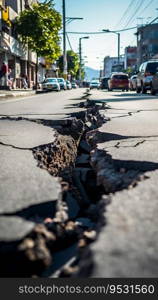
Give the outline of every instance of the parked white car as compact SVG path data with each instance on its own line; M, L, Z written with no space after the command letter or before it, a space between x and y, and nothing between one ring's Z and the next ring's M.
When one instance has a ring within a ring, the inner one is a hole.
M66 80L67 89L70 89L68 90L72 89L72 85L70 81L68 80Z
M100 87L100 81L98 80L92 80L90 83L89 87L91 88L89 89L99 89Z
M71 85L72 83L72 88L75 89L79 86L75 83L77 82L72 82Z
M133 75L129 80L129 87L131 91L137 90L136 89L137 75Z
M57 78L57 80L60 86L60 89L67 90L67 87L66 82L64 78Z
M60 91L60 86L57 80L57 78L46 78L42 84L42 89L45 90L53 90Z

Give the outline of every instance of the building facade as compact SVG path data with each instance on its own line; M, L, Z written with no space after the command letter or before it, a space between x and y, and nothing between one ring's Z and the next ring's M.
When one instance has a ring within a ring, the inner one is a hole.
M18 14L25 9L30 7L32 4L37 2L37 0L0 0L1 15L0 16L0 68L3 62L5 62L10 70L11 84L11 88L22 88L23 82L22 77L26 76L28 80L28 87L32 89L35 85L36 77L36 70L37 58L36 53L34 53L27 48L27 46L24 47L18 40L15 31L14 21ZM39 61L40 70L41 74L41 81L43 80L45 71L44 73L45 65L43 58L42 63ZM3 85L7 86L8 80L6 77L5 83L0 81L0 85L3 89Z
M124 68L124 57L120 56L119 59L119 65L118 62L118 57L114 57L106 56L104 59L103 75L105 78L109 78L111 73L114 72L121 72Z
M137 35L137 49L138 47L137 54L138 52L137 61L138 67L139 67L141 63L148 60L153 58L158 55L158 23L154 23L156 24L149 24L144 26L138 27L136 35Z
M125 69L131 68L134 72L137 68L137 48L136 46L132 47L133 46L129 46L125 48Z

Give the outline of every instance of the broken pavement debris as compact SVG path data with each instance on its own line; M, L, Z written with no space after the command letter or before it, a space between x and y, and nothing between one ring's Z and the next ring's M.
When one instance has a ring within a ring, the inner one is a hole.
M14 136L7 138L4 137L1 146L1 152L6 151L11 163L8 167L11 170L9 179L2 174L3 185L1 190L4 197L4 205L1 206L1 220L4 221L3 232L0 241L1 246L0 251L1 277L25 277L40 276L45 269L49 268L53 261L53 254L66 248L81 240L85 232L85 240L88 241L95 239L95 225L92 211L90 213L91 201L88 197L85 186L88 179L90 169L89 164L90 152L91 148L85 140L84 136L87 130L95 129L105 121L103 116L99 113L99 108L88 105L87 110L78 114L68 122L68 126L58 125L54 130L51 122L39 120L37 122L28 120L21 118L5 118L0 121L3 124L8 121L16 135L16 126L18 126L18 134L21 134L21 138L18 143L14 140ZM10 187L16 183L19 196L19 200L17 200L16 195L10 195L7 190L8 179ZM32 139L30 145L25 141L29 135L32 124L37 132L36 136L37 141ZM20 169L22 179L24 177L26 192L18 182L18 173ZM50 134L45 138L44 133L48 125ZM75 175L80 186L75 186ZM3 160L4 171L8 162ZM37 135L43 129L43 137ZM32 173L26 172L30 170L30 164L32 164ZM14 224L8 228L7 224ZM25 174L23 171L23 166L25 166ZM40 175L41 173L41 181L39 181ZM46 189L48 194L44 194ZM19 227L23 225L23 230ZM74 270L78 270L77 265Z
M49 127L50 135L47 142L42 143L35 145L30 145L29 149L22 149L21 144L13 145L19 148L17 150L9 145L6 150L7 140L5 140L6 146L1 144L0 149L1 153L8 150L8 155L12 160L18 161L17 168L13 170L11 165L9 167L12 180L14 172L21 170L21 176L23 173L23 165L27 166L31 160L32 170L31 174L25 174L24 179L28 185L27 189L32 193L29 197L24 190L20 190L17 182L17 189L19 189L19 197L18 202L15 197L11 198L7 188L8 182L4 183L2 187L5 200L1 210L0 222L4 222L2 229L0 240L0 251L1 277L23 277L44 276L52 267L56 263L54 260L60 252L64 251L76 245L75 258L69 264L58 267L58 277L75 277L90 276L94 267L93 262L93 256L89 245L96 241L101 230L106 223L106 219L104 213L111 200L111 195L122 189L128 189L132 188L147 177L144 173L120 164L111 157L105 150L101 150L96 147L98 140L102 134L96 129L109 120L101 113L107 108L105 103L96 105L94 101L87 101L81 104L86 110L76 114L72 119L65 121L67 125L65 126L64 122L55 126L53 122L43 120L33 121L38 132L38 126ZM20 120L28 125L32 121L26 120ZM48 193L43 195L41 190L45 191L46 184ZM36 172L41 175L36 182ZM9 122L19 122L14 120L9 119ZM7 224L13 224L9 229ZM53 139L49 138L52 134L53 129ZM6 198L9 203L5 204ZM23 230L19 227L23 225ZM54 273L48 275L52 277Z

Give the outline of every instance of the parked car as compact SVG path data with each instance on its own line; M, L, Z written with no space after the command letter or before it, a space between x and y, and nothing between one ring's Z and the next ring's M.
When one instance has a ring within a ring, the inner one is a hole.
M103 89L108 89L108 82L109 78L103 77L102 79L101 77L101 81L100 88Z
M70 89L68 90L72 89L72 85L70 81L68 80L66 80L67 89Z
M129 80L129 87L131 91L137 90L136 89L136 83L137 75L135 75L131 76L131 78Z
M66 82L64 78L57 78L57 80L60 86L60 89L66 90L67 88Z
M157 71L153 76L151 84L151 94L154 95L158 92L158 68Z
M116 73L112 73L110 79L108 81L108 90L111 91L114 89L121 89L122 91L126 90L127 92L129 89L129 79L127 74L126 73L118 72Z
M152 80L154 74L155 74L158 67L158 60L150 60L145 62L140 65L139 71L137 75L136 88L137 93L141 93L139 92L145 93L149 90L151 90Z
M91 81L83 81L82 83L83 87L89 88L90 82Z
M89 88L92 89L99 89L100 87L100 81L98 80L91 80L90 83Z
M57 80L57 78L47 78L43 81L42 85L42 89L45 90L53 90L60 91L60 86Z
M71 85L72 83L72 88L77 88L78 87L76 83L77 82L72 82Z

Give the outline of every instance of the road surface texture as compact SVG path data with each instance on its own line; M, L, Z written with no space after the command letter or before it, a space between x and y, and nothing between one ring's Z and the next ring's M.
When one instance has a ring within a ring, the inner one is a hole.
M76 91L72 90L62 91L58 93L56 92L43 93L39 94L29 97L5 100L0 102L0 116L24 117L31 119L41 119L39 118L46 119L55 120L67 118L69 117L79 109L75 107L86 89L77 89Z
M149 94L123 93L119 91L111 92L94 90L85 96L86 89L81 88L76 90L39 94L25 98L0 100L0 192L1 196L0 221L1 268L0 277L29 277L35 275L47 277L77 276L104 277L158 277L158 207L157 203L158 161L157 153L158 131L158 97ZM85 102L88 97L89 101Z
M83 108L78 108L77 103L82 102L81 97L84 96L85 89L79 89L75 91L67 91L58 93L54 92L29 96L26 98L9 98L0 101L0 166L1 170L0 175L0 198L1 202L0 211L0 223L1 265L1 276L29 276L30 273L26 271L28 262L24 263L28 255L30 260L35 260L35 264L39 261L46 266L49 262L50 256L43 240L42 245L39 236L42 233L37 233L38 236L35 248L33 245L35 238L27 243L29 249L31 247L38 249L34 254L26 254L22 255L22 263L20 260L19 249L19 245L25 237L31 234L36 225L42 222L47 217L53 216L60 205L62 198L61 178L51 176L57 169L61 169L69 165L74 158L76 149L76 145L71 137L65 138L56 131L64 126L70 127L73 133L73 125L76 130L77 119L73 116L78 112L86 110ZM18 264L23 266L23 270L16 272ZM23 253L25 246L22 245L22 249L20 248ZM17 257L19 257L19 261L17 265ZM8 267L4 264L8 261ZM54 160L56 166L52 165ZM48 237L53 240L53 236ZM15 259L15 265L12 265ZM37 235L34 231L33 235Z
M107 225L103 227L97 241L90 247L92 254L94 268L91 277L157 277L158 273L158 191L157 187L158 177L158 157L157 153L158 141L158 96L153 97L149 94L145 95L137 95L134 93L128 93L116 92L108 93L99 91L92 94L90 99L95 101L106 100L108 104L109 108L105 113L111 120L100 128L97 132L93 132L93 142L97 148L91 157L91 161L97 173L98 185L103 184L109 196L110 203L106 208L104 215Z

